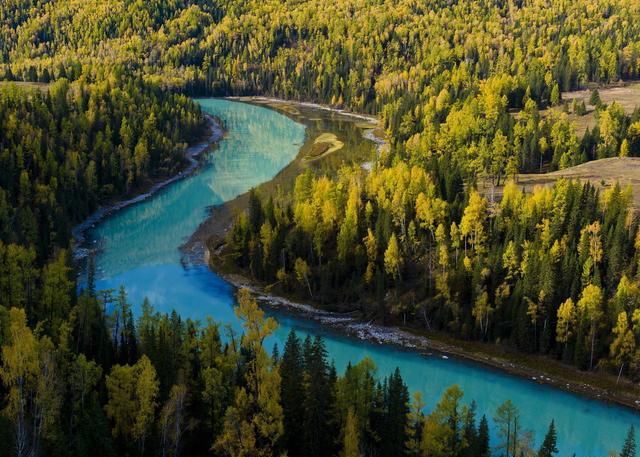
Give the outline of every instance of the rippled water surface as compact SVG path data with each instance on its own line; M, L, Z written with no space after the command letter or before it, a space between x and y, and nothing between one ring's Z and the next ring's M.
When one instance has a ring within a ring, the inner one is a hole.
M174 309L185 318L203 319L210 316L239 330L241 326L233 313L233 288L205 267L182 266L179 247L204 219L208 206L226 201L273 177L294 158L305 139L305 126L275 111L250 104L217 99L201 99L200 103L204 110L224 120L228 133L215 150L207 155L203 168L196 174L172 185L146 201L124 209L106 219L89 233L89 242L94 242L103 248L96 261L98 289L116 288L124 284L134 307L138 307L147 296L158 310L168 312ZM329 355L341 372L349 361L354 363L365 357L373 358L382 377L398 366L411 391L422 390L429 410L448 385L457 384L464 390L466 400L476 399L479 413L491 418L498 405L509 398L520 408L522 426L533 431L539 446L550 421L555 418L561 457L573 455L605 457L609 450L621 448L628 426L633 423L640 430L640 416L625 409L586 399L467 363L435 356L424 356L390 347L372 344L335 334L313 323L288 316L276 315L281 325L269 344L277 343L281 346L291 328L301 333L322 334L325 338Z

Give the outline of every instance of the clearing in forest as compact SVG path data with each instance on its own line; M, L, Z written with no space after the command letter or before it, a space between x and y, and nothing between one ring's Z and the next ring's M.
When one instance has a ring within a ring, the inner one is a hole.
M587 110L586 114L581 115L571 112L568 117L574 124L576 128L576 133L580 139L589 127L590 131L597 125L596 112L595 106L589 104L593 87L587 89L562 93L562 104L558 106L541 111L541 115L546 115L554 111L559 112L563 111L563 104L565 103L571 108L574 100L579 102L583 100ZM626 114L631 114L640 104L640 82L628 82L617 85L599 88L597 87L602 103L609 105L615 101L622 106Z
M518 174L517 184L527 192L531 192L536 186L551 186L558 180L562 178L584 181L588 181L596 187L601 190L611 186L618 182L622 187L631 186L633 193L633 206L636 211L640 210L640 157L633 157L619 158L607 158L588 162L572 167L544 174ZM491 200L492 192L491 184L487 181L479 185L481 193ZM497 202L501 199L503 186L493 188L493 197Z
M29 89L37 89L45 92L50 88L50 84L46 83L34 82L12 81L0 81L0 88L4 86L9 86L14 85L20 88Z

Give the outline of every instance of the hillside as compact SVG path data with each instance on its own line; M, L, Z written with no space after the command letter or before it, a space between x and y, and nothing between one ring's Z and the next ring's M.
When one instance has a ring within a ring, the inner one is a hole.
M640 209L640 157L628 157L624 158L609 158L592 161L568 168L548 173L517 174L516 185L529 194L537 187L551 187L560 179L567 179L588 182L598 189L602 190L610 188L617 183L624 188L629 186L633 194L633 207L636 211ZM489 182L484 181L479 184L479 190L489 199L493 198L496 202L501 201L504 187L503 185L493 188Z
M550 108L541 112L542 116L547 116L553 113L557 115L564 110L564 103L569 107L569 113L568 118L575 126L576 134L581 138L587 130L591 130L598 125L596 107L590 104L590 99L592 94L592 90L596 89L603 104L608 105L615 103L619 105L627 115L631 115L640 105L640 83L631 81L633 82L620 83L603 87L594 86L593 89L585 89L566 92L562 94L562 98L563 106ZM585 104L586 110L585 114L577 113L571 110L575 102Z

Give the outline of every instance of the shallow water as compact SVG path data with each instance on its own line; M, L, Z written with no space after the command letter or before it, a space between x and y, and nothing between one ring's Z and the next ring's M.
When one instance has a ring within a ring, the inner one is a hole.
M204 266L183 266L178 248L205 218L208 206L226 201L273 177L294 158L305 138L305 126L267 108L219 99L198 100L206 111L222 119L225 123L228 133L215 150L206 156L205 164L198 173L172 185L146 201L124 209L106 219L88 234L88 240L102 247L96 262L97 289L116 288L124 284L135 310L147 296L158 311L169 312L174 309L185 318L204 320L207 315L240 331L240 325L233 312L233 288ZM509 398L519 407L523 427L534 431L538 447L551 420L556 419L560 456L571 455L601 457L613 449L620 449L629 425L633 424L640 430L640 416L629 410L586 399L472 364L433 356L424 356L392 347L377 345L336 334L311 321L275 314L281 326L267 344L278 343L281 348L290 328L303 334L323 334L329 355L341 372L349 361L354 363L367 356L375 360L380 377L399 367L411 391L421 390L429 410L448 386L458 384L465 393L465 400L478 402L478 413L491 418L498 405Z

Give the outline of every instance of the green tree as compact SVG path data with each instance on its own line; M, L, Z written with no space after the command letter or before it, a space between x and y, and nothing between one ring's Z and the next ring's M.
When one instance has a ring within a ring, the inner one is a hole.
M590 95L589 104L596 107L596 108L600 108L602 104L602 102L598 89L593 89Z
M174 385L171 390L168 398L162 409L160 416L161 444L160 448L162 457L170 456L177 457L180 455L183 435L187 426L188 420L186 416L187 404L187 387L184 385Z
M305 374L304 378L305 392L304 406L305 410L304 423L304 448L308 457L327 457L335 454L336 442L339 436L339 425L336 421L336 407L335 380L331 370L326 360L326 350L324 343L320 337L316 337L313 341L310 337L305 341L304 348Z
M595 347L595 343L598 327L603 316L602 305L603 296L602 291L598 286L589 283L582 292L582 293L577 305L580 312L584 319L589 322L590 329L589 334L590 342L590 359L589 368L591 369L593 365Z
M478 429L478 451L477 455L480 457L490 457L489 431L488 422L485 415L483 415L480 421Z
M66 319L71 309L71 298L73 294L74 284L70 277L71 272L71 268L67 266L66 255L65 251L60 251L53 262L49 263L44 269L43 274L43 289L41 301L42 310L39 313L39 317L46 322L50 333L56 334L61 324L62 320Z
M622 449L620 453L620 457L636 457L636 446L635 431L634 426L630 426Z
M538 452L538 457L552 457L558 453L557 444L557 436L555 428L555 424L552 419L542 444Z
M423 456L442 457L457 456L466 447L466 443L463 442L460 435L461 426L460 407L460 401L462 397L462 392L458 386L454 385L446 390L433 412L428 415L425 421L422 435L421 450Z
M626 363L628 363L636 352L636 343L635 336L628 321L627 313L623 311L618 314L617 323L613 330L614 338L610 345L610 354L619 367L619 370L617 382L619 382L620 377Z
M496 448L503 450L505 457L515 457L517 453L519 437L521 432L519 428L519 414L514 404L509 399L498 407L494 418L501 440Z
M291 457L300 457L304 456L303 440L304 436L304 399L305 395L304 386L304 363L300 341L295 332L291 330L286 341L282 358L279 369L281 378L281 398L282 402L284 431L283 436L283 446Z
M6 390L4 414L8 417L14 428L14 454L20 456L40 455L43 438L52 437L59 418L62 399L60 394L58 374L53 345L47 337L38 338L27 325L26 313L23 309L13 308L9 310L7 330L8 339L2 347L2 364L0 368L0 378Z
M154 422L155 416L156 401L159 390L159 385L154 367L146 356L142 356L135 365L115 365L106 379L106 384L108 396L108 401L105 407L106 414L113 422L112 432L115 437L121 439L123 443L130 439L136 440L140 454L144 454L146 439Z

